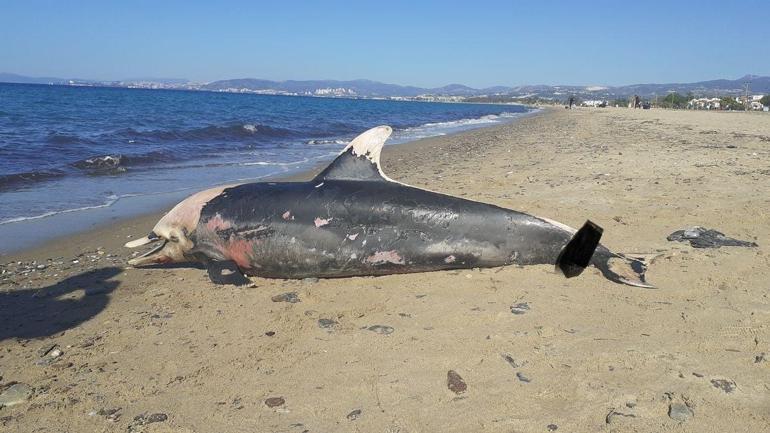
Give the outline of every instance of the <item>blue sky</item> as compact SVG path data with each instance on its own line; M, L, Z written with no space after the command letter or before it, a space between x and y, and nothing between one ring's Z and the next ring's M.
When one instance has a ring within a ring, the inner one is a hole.
M248 77L272 79L365 79L430 87L456 82L474 86L533 84L627 84L645 82L687 82L718 78L737 78L747 73L770 75L770 0L728 1L528 1L372 1L263 2L255 1L54 1L18 0L0 4L0 71L27 75L105 79L141 77L179 77L202 81Z

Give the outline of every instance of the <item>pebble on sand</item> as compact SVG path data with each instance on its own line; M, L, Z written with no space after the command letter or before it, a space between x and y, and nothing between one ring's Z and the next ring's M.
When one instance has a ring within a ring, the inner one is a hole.
M151 413L153 414L142 413L142 414L135 416L133 420L128 427L128 431L131 432L137 431L135 427L143 426L149 424L161 422L165 422L169 417L164 413Z
M626 418L636 418L636 415L619 412L615 411L615 409L613 409L606 415L605 420L606 424L610 424L614 422L619 419Z
M394 328L389 326L383 325L374 325L367 328L367 329L373 332L384 335L388 335L393 333L394 332Z
M270 299L274 302L281 302L296 303L300 302L300 298L296 292L288 292L283 294L275 295Z
M467 389L467 385L463 379L458 373L453 370L449 370L447 374L447 383L448 389L457 394L464 393Z
M685 404L681 403L671 403L669 406L668 415L670 418L680 422L683 422L688 420L694 416L694 413L690 407Z
M518 368L522 366L524 364L517 363L513 357L511 355L503 353L502 355L501 353L502 358L512 367L514 368Z
M524 314L531 309L527 302L522 302L524 303L517 303L511 306L510 309L512 314L516 315L520 315Z
M531 379L526 376L522 373L521 372L517 372L516 375L518 379L522 382L527 383L531 382Z
M336 324L337 326L338 322L334 320L330 319L326 319L322 318L323 319L318 319L318 325L320 328L327 329L332 329Z
M356 409L352 411L346 416L348 418L347 419L352 421L355 420L361 416L362 410L360 409Z
M713 379L709 382L716 388L720 389L726 393L730 393L734 391L737 386L735 382L731 380L723 379Z
M23 403L31 397L32 393L32 389L29 385L22 383L14 383L0 393L0 408L4 407L8 407Z
M266 399L264 403L267 407L272 408L279 407L285 404L285 399L282 397L273 397Z

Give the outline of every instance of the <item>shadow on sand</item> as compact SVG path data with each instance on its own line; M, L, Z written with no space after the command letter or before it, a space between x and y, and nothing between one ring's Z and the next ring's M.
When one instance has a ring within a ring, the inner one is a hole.
M110 299L110 293L119 286L120 281L108 280L123 272L119 267L106 267L93 270L69 277L55 284L37 289L13 290L0 294L0 341L12 338L30 339L49 336L72 328L90 319L105 309Z

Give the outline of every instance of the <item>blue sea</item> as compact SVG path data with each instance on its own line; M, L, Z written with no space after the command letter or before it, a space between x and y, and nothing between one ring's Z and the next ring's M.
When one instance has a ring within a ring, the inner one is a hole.
M47 220L45 235L26 233L31 242L86 227L77 221L88 221L89 227L106 219L158 210L202 188L224 183L264 179L298 172L332 159L352 137L371 127L387 123L395 129L390 143L399 143L509 121L531 110L523 106L300 97L185 91L8 84L0 84L0 235L24 240L26 231L40 232L41 224L29 224L31 220ZM13 249L9 238L0 244L0 251Z

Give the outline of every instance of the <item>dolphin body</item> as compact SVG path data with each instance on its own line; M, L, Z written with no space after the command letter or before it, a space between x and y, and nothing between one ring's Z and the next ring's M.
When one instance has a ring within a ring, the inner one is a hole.
M340 277L418 272L463 268L545 264L555 265L567 278L579 275L588 265L595 265L608 280L640 287L653 287L645 281L646 265L643 258L614 253L598 243L603 230L589 221L578 231L557 222L488 204L442 194L406 185L389 179L381 170L379 160L382 147L392 131L387 125L368 130L354 139L332 163L310 182L261 182L225 186L202 191L182 201L160 220L148 236L125 244L131 248L159 241L160 246L128 262L135 266L163 263L199 261L207 266L212 281L219 283L241 283L247 281L241 274L273 278Z

